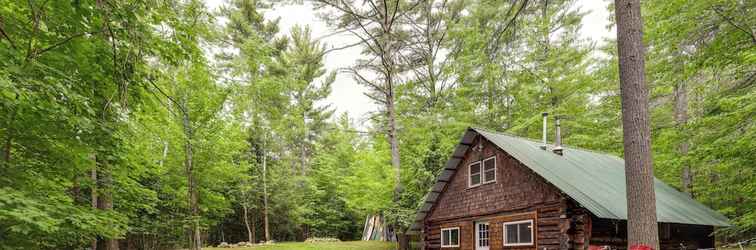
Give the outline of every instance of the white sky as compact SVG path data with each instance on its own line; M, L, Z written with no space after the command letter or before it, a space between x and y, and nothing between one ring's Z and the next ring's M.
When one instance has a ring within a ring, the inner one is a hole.
M324 104L331 104L339 114L345 112L351 117L363 122L366 114L377 109L374 103L363 94L367 90L364 86L357 84L349 74L339 73L332 87L332 92ZM282 34L287 34L293 25L309 25L312 30L313 37L317 38L334 32L318 18L309 1L305 1L300 5L277 5L271 10L265 10L264 14L267 19L281 18L279 25ZM616 31L608 29L610 12L606 10L611 0L577 0L577 7L589 13L583 19L580 33L583 38L587 38L600 44L607 38L614 38ZM325 56L325 65L329 71L336 70L352 65L359 56L361 48L357 47L332 52ZM357 40L347 33L327 37L322 40L329 48L342 46L353 43ZM212 11L226 2L225 0L204 0Z

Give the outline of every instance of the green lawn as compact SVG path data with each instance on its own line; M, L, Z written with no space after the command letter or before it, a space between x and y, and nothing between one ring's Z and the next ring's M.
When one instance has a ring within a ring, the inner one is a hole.
M395 250L395 243L374 241L349 241L347 242L327 242L315 243L293 242L286 242L254 247L236 248L204 248L207 250L225 250L229 249L236 250ZM741 250L738 248L717 248L720 250ZM746 250L756 250L756 247L747 247Z
M350 241L346 242L325 242L315 243L293 242L285 242L253 247L237 248L204 248L210 250L224 250L228 249L241 250L391 250L395 249L395 243L375 241Z

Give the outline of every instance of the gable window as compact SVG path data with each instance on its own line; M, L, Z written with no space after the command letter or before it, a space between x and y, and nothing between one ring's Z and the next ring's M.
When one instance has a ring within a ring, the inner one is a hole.
M475 187L484 184L491 183L496 181L496 157L494 156L489 158L482 161L478 161L473 163L469 165L469 187Z
M456 228L445 228L441 230L441 247L459 247L459 227L454 227Z
M472 187L479 186L481 183L481 164L478 160L478 162L472 163L469 167L470 175L469 186Z
M503 223L504 231L504 246L527 246L533 244L533 220L525 220L521 221L508 222Z
M495 156L487 159L483 161L484 174L483 175L483 182L484 184L494 182L496 181L496 158Z

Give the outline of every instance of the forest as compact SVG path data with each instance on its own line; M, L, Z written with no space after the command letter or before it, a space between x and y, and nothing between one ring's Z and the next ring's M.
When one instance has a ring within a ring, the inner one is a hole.
M562 118L562 141L567 145L623 156L623 134L617 40L594 41L578 35L587 12L576 7L578 0L288 0L226 0L216 9L199 0L0 0L0 249L197 249L226 242L302 241L316 236L359 241L367 217L380 214L401 238L414 221L415 213L467 127L476 127L536 139L541 137L541 112L556 114ZM717 240L724 243L756 238L756 5L756 1L726 0L672 0L641 2L646 83L648 87L651 149L655 176L726 216L733 226L716 229ZM332 30L358 38L356 43L339 48L327 43L306 24L282 31L279 19L266 18L265 13L280 5L309 5ZM339 74L366 88L365 94L377 107L363 117L353 117L327 102ZM349 47L361 49L360 59L350 66L335 71L324 66L329 54Z

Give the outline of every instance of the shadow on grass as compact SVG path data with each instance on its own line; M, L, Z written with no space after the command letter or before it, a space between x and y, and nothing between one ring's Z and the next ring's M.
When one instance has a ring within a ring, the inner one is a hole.
M225 249L234 250L391 250L395 249L395 243L390 242L372 241L348 241L346 242L320 242L316 243L294 242L284 242L267 245L263 245L252 247L224 248L202 248L206 250L227 250Z

